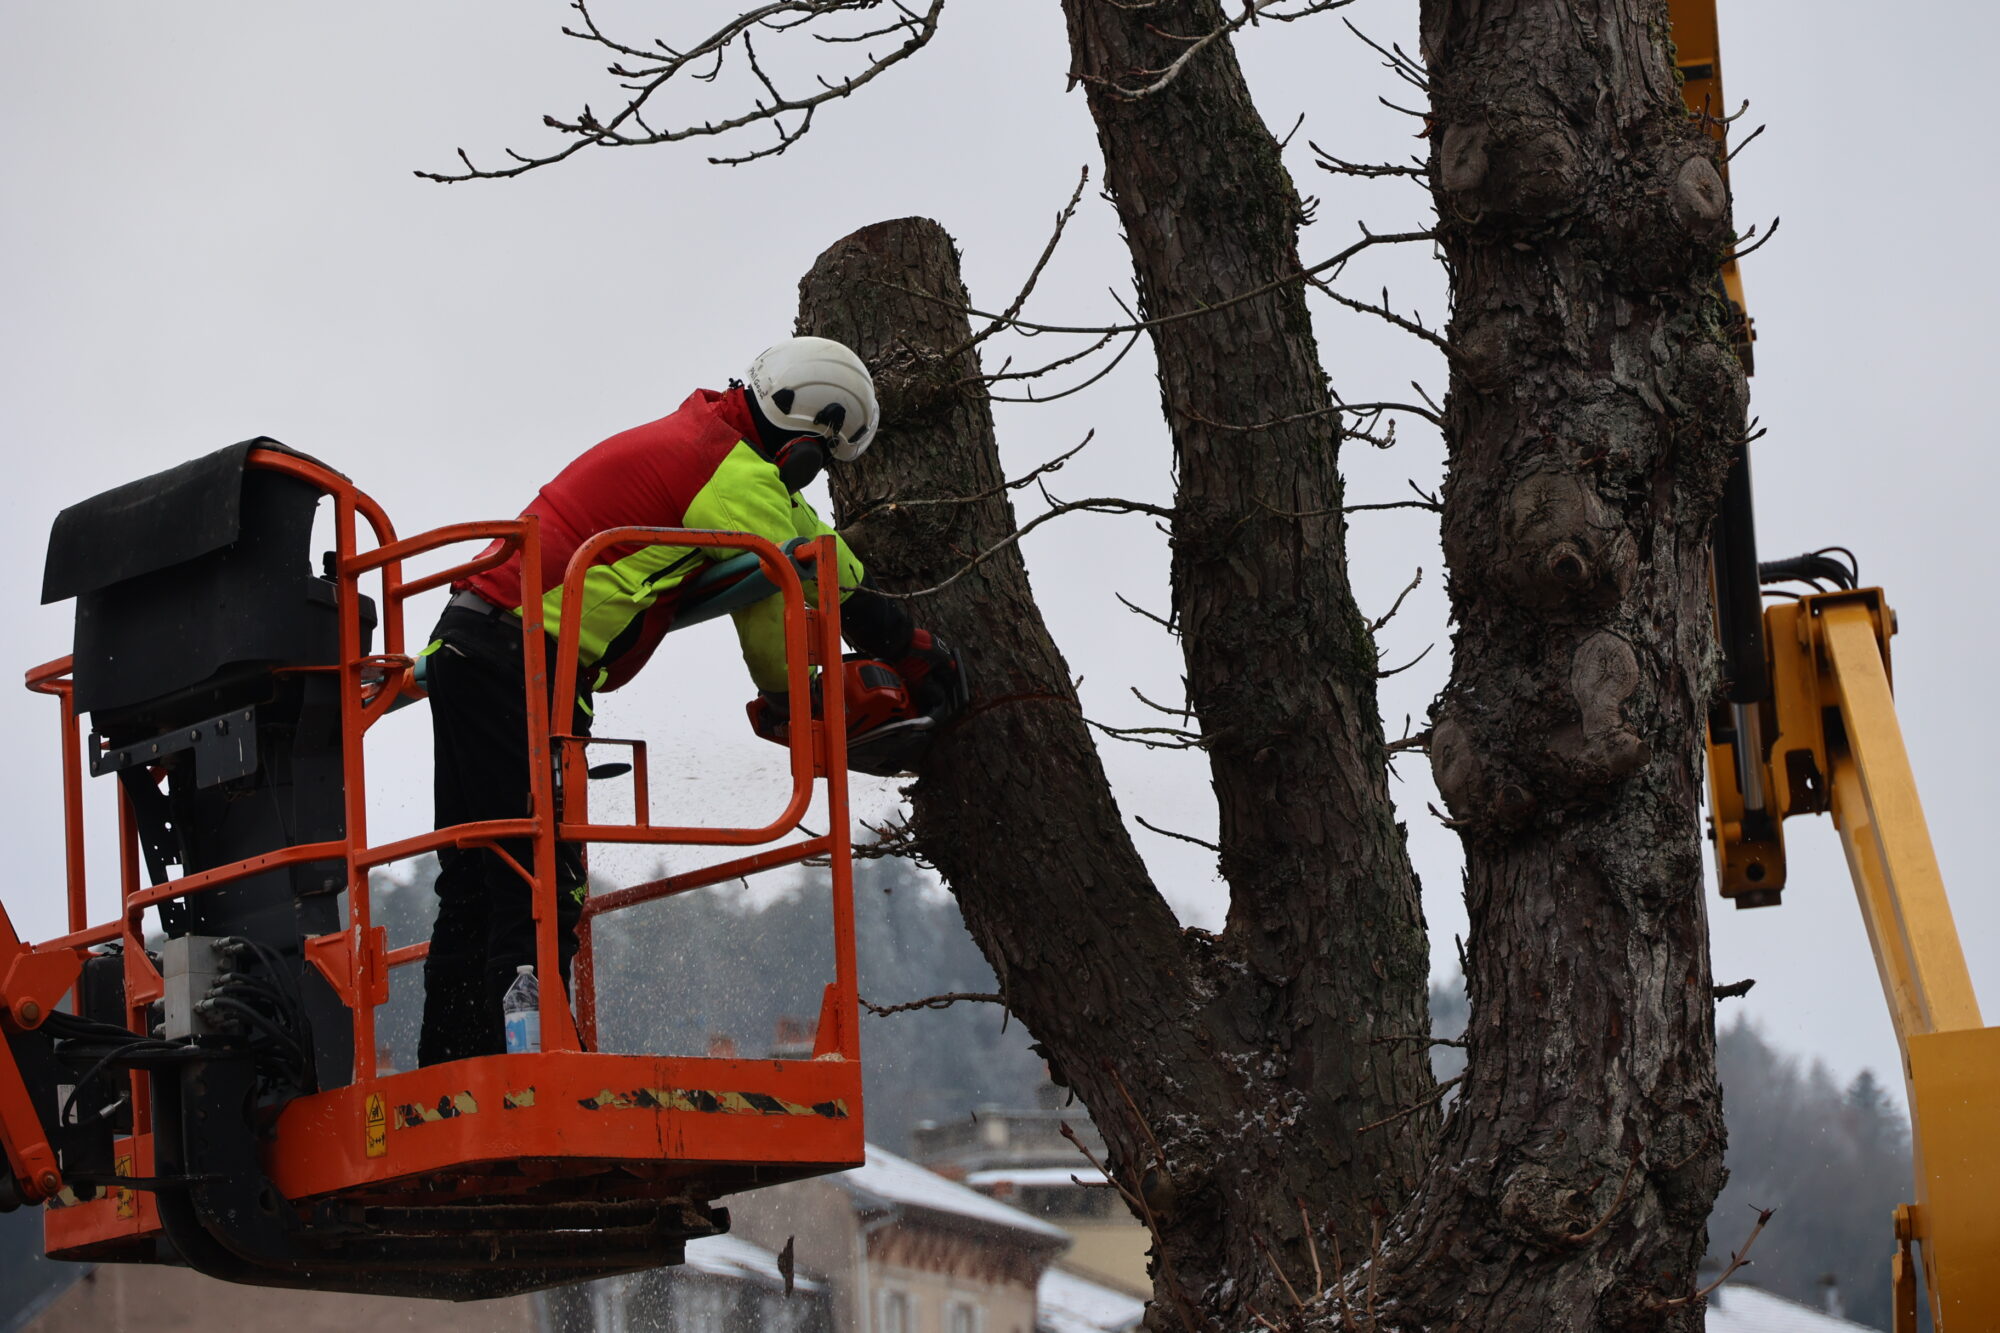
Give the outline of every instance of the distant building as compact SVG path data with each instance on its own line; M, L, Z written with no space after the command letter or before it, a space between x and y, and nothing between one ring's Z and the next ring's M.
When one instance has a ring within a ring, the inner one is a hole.
M913 1155L930 1169L1063 1228L1074 1244L1060 1262L1063 1268L1137 1296L1151 1293L1148 1258L1152 1239L1113 1186L1089 1161L1106 1161L1105 1143L1081 1105L1062 1106L1064 1091L1046 1083L1039 1093L1040 1106L1030 1109L983 1107L967 1120L919 1125L913 1134ZM1089 1152L1089 1157L1061 1133L1066 1125Z
M1727 1282L1709 1295L1705 1323L1706 1333L1870 1333L1870 1327L1745 1284ZM1838 1308L1838 1301L1830 1295L1827 1302Z
M685 1264L554 1289L535 1296L539 1333L769 1333L832 1333L829 1292L825 1282L796 1270L789 1295L777 1254L731 1234L688 1242Z
M348 1333L360 1327L379 1333L403 1330L425 1333L538 1333L535 1312L530 1298L461 1303L325 1292L252 1288L211 1278L183 1268L158 1265L104 1264L89 1267L24 1327L24 1333L120 1333L128 1329L149 1333L214 1333L219 1328L283 1328L288 1333Z
M1063 1270L1052 1268L1043 1275L1038 1290L1037 1333L1130 1333L1142 1323L1146 1307L1145 1300Z
M865 1165L851 1172L730 1196L733 1233L775 1251L792 1241L799 1266L824 1279L831 1295L831 1333L1037 1333L1037 1288L1055 1259L1070 1247L1068 1235L1059 1227L955 1183L871 1144Z

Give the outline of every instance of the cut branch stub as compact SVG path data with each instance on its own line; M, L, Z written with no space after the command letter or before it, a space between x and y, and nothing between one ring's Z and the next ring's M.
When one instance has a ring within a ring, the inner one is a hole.
M1446 125L1439 140L1438 182L1466 212L1528 220L1548 218L1576 206L1582 157L1570 133L1556 122L1514 120L1515 133L1496 133L1488 119Z
M1545 466L1520 479L1509 493L1500 568L1502 579L1519 603L1536 608L1583 610L1615 603L1630 589L1637 565L1635 543L1592 485L1580 475Z
M1711 158L1705 154L1687 158L1676 175L1672 191L1672 205L1675 216L1693 237L1705 240L1712 239L1720 234L1729 216L1729 200L1727 188Z
M1638 770L1651 759L1651 746L1624 722L1623 706L1641 687L1641 673L1631 645L1621 636L1604 630L1587 637L1574 653L1568 684L1580 715L1577 727L1559 730L1552 751L1580 780L1600 784L1618 780Z

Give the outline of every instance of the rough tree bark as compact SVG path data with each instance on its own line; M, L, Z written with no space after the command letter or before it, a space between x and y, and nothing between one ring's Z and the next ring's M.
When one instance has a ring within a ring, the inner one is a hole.
M1702 1317L1691 1286L1722 1158L1695 806L1708 655L1704 537L1745 401L1713 275L1731 233L1718 149L1680 108L1662 0L1420 0L1438 240L1453 276L1444 533L1457 633L1453 676L1433 715L1432 766L1466 850L1472 1011L1465 1083L1440 1128L1422 1042L1427 962L1418 897L1387 791L1372 642L1347 586L1336 424L1298 274L1299 200L1237 67L1229 33L1271 7L1209 0L1064 0L1074 81L1085 89L1153 343L1179 483L1172 510L1174 616L1213 777L1231 915L1220 937L1179 930L1127 836L1069 681L1012 548L915 605L920 619L968 646L976 667L975 709L936 747L911 795L916 836L952 887L1007 996L1105 1131L1114 1176L1158 1228L1154 1325L1231 1330L1266 1322L1365 1329L1694 1330ZM828 250L804 282L800 329L848 341L877 369L889 439L833 479L838 510L891 590L937 585L1014 530L950 241L933 223L911 220L869 227ZM645 97L783 12L787 23L876 9L876 0L804 1L748 11L703 44L662 55L592 38L651 65L623 116L553 123L576 141L561 151L451 178L517 174L595 143L659 142L797 115L848 86L659 135L637 114ZM1308 1230L1329 1233L1352 1269L1330 1292L1310 1292ZM930 41L937 1L881 30L907 39L863 81Z
M1281 931L1252 917L1252 944L1180 930L1128 838L1073 692L1070 674L1036 610L1018 551L1009 549L913 607L920 620L968 647L977 673L974 712L935 749L910 797L921 846L956 892L968 925L997 970L1006 1000L1050 1053L1056 1073L1077 1089L1111 1145L1113 1173L1152 1210L1162 1243L1156 1276L1163 1312L1184 1306L1229 1323L1248 1322L1250 1307L1281 1308L1266 1245L1294 1275L1310 1272L1299 1201L1320 1225L1337 1221L1357 1254L1367 1247L1369 1199L1393 1198L1417 1169L1406 1135L1357 1133L1422 1096L1390 1076L1421 1043L1366 1044L1369 1032L1421 1033L1423 1005L1372 1005L1358 996L1385 983L1361 953L1363 978L1326 978L1367 904L1351 870L1327 870L1333 881L1296 889ZM804 282L800 329L849 342L874 366L893 440L833 475L837 513L891 591L935 586L1014 531L992 428L962 307L965 300L950 239L933 223L913 219L866 228L827 251ZM1302 798L1276 812L1312 833L1321 842L1348 814ZM1406 876L1389 902L1401 913L1414 893ZM1322 710L1331 687L1305 686ZM1403 1053L1387 1066L1370 1063L1394 1047ZM1320 1045L1340 1050L1340 1060L1314 1058Z
M1223 1328L1287 1308L1263 1245L1292 1276L1307 1272L1297 1200L1336 1232L1349 1259L1368 1254L1373 1215L1396 1214L1374 1262L1350 1280L1385 1328L1695 1328L1690 1292L1721 1154L1695 810L1706 663L1705 531L1744 397L1712 279L1729 227L1715 146L1680 110L1655 0L1435 2L1424 11L1436 106L1432 170L1455 295L1445 532L1459 632L1454 677L1436 713L1433 766L1467 846L1473 1009L1467 1080L1437 1148L1421 1113L1371 1137L1359 1128L1422 1099L1421 1046L1374 1039L1422 1031L1420 919L1383 781L1371 645L1346 588L1338 517L1340 494L1325 389L1297 288L1153 330L1181 481L1174 514L1175 599L1195 707L1210 745L1233 913L1222 938L1177 934L1123 831L1057 654L1012 551L918 605L921 617L978 648L980 710L941 747L913 792L914 823L1021 1014L1107 1130L1115 1174L1153 1205L1161 1232L1157 1320L1183 1301ZM852 342L882 371L896 440L836 481L842 514L869 511L864 552L903 589L936 584L1012 528L963 319L899 287L963 300L948 239L927 223L871 227L828 251L805 282L801 328ZM1067 9L1149 316L1208 306L1297 270L1294 196L1224 47L1154 99L1123 101L1108 81L1161 60L1161 13L1074 1ZM1345 1305L1329 1298L1310 1317L1339 1324ZM1247 433L1226 427L1295 417L1293 424ZM1220 12L1187 4L1191 31Z
M1719 147L1684 111L1669 56L1665 6L1657 0L1424 0L1421 28L1432 88L1431 178L1454 295L1444 536L1456 622L1453 676L1434 713L1433 771L1466 846L1472 1015L1461 1113L1451 1116L1423 1194L1400 1226L1391 1266L1401 1322L1492 1329L1699 1328L1699 1302L1687 1302L1721 1172L1723 1133L1713 1062L1713 1023L1697 819L1698 743L1710 689L1706 532L1747 399L1714 275L1731 235Z

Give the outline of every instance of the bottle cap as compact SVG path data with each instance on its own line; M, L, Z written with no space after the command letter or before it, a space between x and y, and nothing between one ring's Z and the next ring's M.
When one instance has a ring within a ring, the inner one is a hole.
M535 970L532 964L517 965L517 974L532 974Z

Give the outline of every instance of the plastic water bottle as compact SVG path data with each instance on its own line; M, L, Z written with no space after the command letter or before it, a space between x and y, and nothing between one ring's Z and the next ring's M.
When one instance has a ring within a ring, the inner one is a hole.
M541 1037L539 1007L539 986L533 965L522 965L517 968L517 976L504 995L502 1004L505 1048L508 1053L538 1053L541 1049Z

